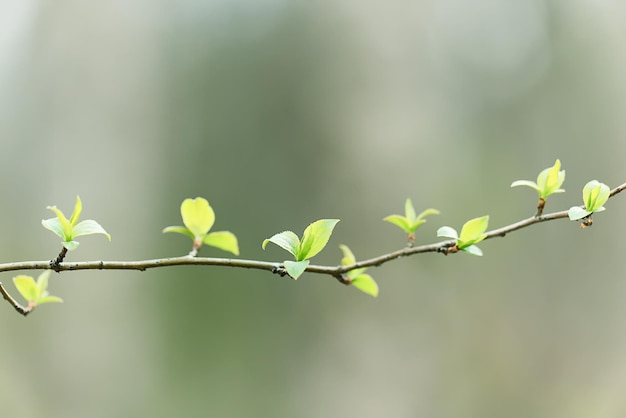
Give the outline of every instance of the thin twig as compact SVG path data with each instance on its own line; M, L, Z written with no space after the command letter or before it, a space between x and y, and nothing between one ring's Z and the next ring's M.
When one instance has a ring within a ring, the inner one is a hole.
M8 293L0 281L0 292L4 298L4 299L8 301L10 305L14 307L15 310L19 313L24 316L27 316L31 311L32 313L32 308L28 308L21 305Z

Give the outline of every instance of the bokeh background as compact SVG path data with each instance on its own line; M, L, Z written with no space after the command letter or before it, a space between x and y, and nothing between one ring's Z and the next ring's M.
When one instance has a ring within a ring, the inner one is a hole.
M490 213L493 228L533 215L537 196L531 189L509 189L512 180L531 179L560 157L566 171L565 194L552 196L546 210L562 210L581 203L581 186L595 178L613 187L626 181L626 48L626 4L621 1L394 0L385 2L256 0L109 1L105 2L12 0L0 2L0 122L1 262L50 259L60 251L59 239L39 225L53 203L69 213L78 194L84 202L84 218L96 219L113 235L110 243L101 236L85 237L67 260L133 260L187 254L190 242L182 236L160 234L163 227L180 223L179 204L186 197L204 196L217 212L216 228L237 233L243 258L282 261L287 254L276 248L260 249L262 240L286 228L300 233L309 222L321 218L341 218L327 249L314 260L319 264L338 264L340 243L347 243L361 259L403 247L404 234L380 219L401 211L408 196L419 211L433 206L442 212L419 230L417 243L434 242L438 226L460 227L466 219ZM539 225L481 245L485 257L420 255L370 270L382 289L376 300L326 277L305 274L296 282L264 272L218 268L179 267L138 272L85 271L51 276L51 291L65 299L64 305L45 305L25 319L4 302L0 306L0 408L3 416L72 418L205 416L224 417L626 417L626 276L623 263L626 197L618 196L586 231L565 220ZM200 255L229 256L217 250L203 249ZM14 292L9 272L0 278Z

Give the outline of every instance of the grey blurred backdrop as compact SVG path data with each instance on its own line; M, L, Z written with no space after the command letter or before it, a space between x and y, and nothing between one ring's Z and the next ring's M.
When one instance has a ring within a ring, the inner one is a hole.
M531 179L560 157L567 172L566 194L551 197L546 210L561 210L580 203L582 185L593 177L613 187L625 181L626 87L626 7L624 1L396 0L386 2L254 0L115 1L111 2L7 0L0 3L0 122L1 262L52 259L61 247L58 238L42 228L39 220L53 216L45 207L53 203L69 213L78 194L84 202L84 217L98 220L113 236L110 243L100 236L86 237L67 260L129 260L187 254L189 239L159 232L166 226L180 223L179 204L186 197L204 196L217 213L216 229L229 229L239 236L242 257L280 262L287 254L276 248L260 249L261 240L286 228L300 233L310 221L325 217L342 219L318 263L337 264L340 258L339 243L348 243L360 259L403 247L403 233L380 219L403 210L404 199L411 196L418 212L430 206L442 211L419 231L417 243L433 242L438 225L460 226L469 218L490 213L493 228L533 214L537 195L530 189L508 189L512 180ZM3 416L72 418L205 416L224 417L626 417L626 276L623 265L626 197L618 197L587 231L568 221L552 222L481 244L485 257L421 255L370 270L382 288L377 300L328 278L305 274L296 282L258 271L185 267L136 272L79 272L51 276L51 290L66 303L44 306L25 320L3 302L0 306L0 408ZM229 256L217 250L203 249L200 255ZM11 273L0 278L13 291Z

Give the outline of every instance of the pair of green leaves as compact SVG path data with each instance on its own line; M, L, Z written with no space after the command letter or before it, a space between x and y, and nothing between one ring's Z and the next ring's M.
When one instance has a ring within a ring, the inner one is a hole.
M171 232L183 234L191 238L193 242L193 252L194 254L201 248L203 244L218 248L231 253L235 255L239 255L239 250L237 238L233 233L226 231L209 232L215 221L215 215L214 211L205 198L198 197L194 199L188 198L182 202L180 210L183 222L185 226L170 226L163 229L162 233L169 233Z
M568 216L570 220L579 220L589 218L591 214L605 210L604 205L610 196L610 189L607 185L596 180L591 180L583 188L583 197L584 207L577 206L571 207L568 211ZM561 187L565 179L565 171L560 170L561 166L561 162L558 158L554 165L541 171L536 182L521 180L513 182L511 187L520 186L527 186L533 188L538 192L540 199L539 215L548 196L555 193L561 193L565 191ZM587 226L592 223L583 223L583 226Z
M444 226L438 229L437 236L450 238L456 241L450 252L456 252L460 250L471 254L481 256L482 252L475 244L485 239L486 235L484 234L487 229L489 216L484 216L467 221L463 226L460 236L456 230L448 226ZM382 219L399 227L407 234L410 246L414 243L416 230L426 222L426 216L438 214L441 213L435 209L427 209L417 215L410 198L405 201L405 215L391 215Z
M46 303L61 303L63 302L61 298L55 296L51 296L47 290L49 277L51 273L51 270L46 270L39 275L39 276L36 282L32 276L20 275L13 278L14 284L20 293L28 303L28 308L33 309L37 306Z
M369 274L365 274L366 268L361 268L348 271L346 275L350 284L365 293L374 297L377 297L379 293L379 288L377 284ZM342 244L339 247L343 253L343 257L341 261L341 265L346 266L352 265L356 263L356 258L348 246Z
M604 211L605 210L604 205L610 196L610 189L607 185L596 180L592 180L585 185L583 189L583 200L585 207L575 206L570 208L568 212L568 216L570 220L578 220L589 217L592 213Z
M293 231L284 231L264 240L262 244L264 250L269 242L273 243L291 253L294 257L295 261L286 260L283 264L287 272L293 279L297 279L306 269L309 264L309 259L316 255L325 247L329 240L335 225L340 221L337 219L322 219L312 223L305 229L301 240Z
M448 226L444 226L438 229L437 234L438 237L445 237L453 239L456 241L450 252L455 252L460 250L476 256L482 256L483 254L481 249L475 245L486 238L485 232L488 227L489 217L487 214L486 216L475 218L468 221L463 225L460 235L458 234L456 230Z
M519 180L512 183L510 187L525 186L532 188L538 192L539 198L545 201L550 194L562 193L566 191L560 188L564 182L565 178L565 171L560 169L562 164L558 158L554 165L543 170L539 174L537 178L537 182L534 182L526 180Z
M93 220L86 220L79 222L78 221L82 211L82 203L79 196L77 197L74 210L68 221L62 211L55 206L48 206L47 208L53 211L58 217L42 220L42 225L62 238L62 245L69 251L76 249L80 243L74 240L80 236L95 234L104 234L110 241L111 237L100 224Z
M273 243L291 253L294 257L296 261L284 260L283 265L290 277L297 279L306 269L309 264L311 258L321 252L328 242L335 226L340 221L337 219L322 219L312 223L305 229L301 240L293 231L285 231L278 233L263 241L262 246L264 250L269 242ZM348 271L344 274L347 276L347 283L351 285L365 293L374 297L378 296L379 290L378 285L370 275L364 273L368 268L361 268ZM356 258L350 249L345 245L339 245L344 255L340 264L347 267L356 263Z

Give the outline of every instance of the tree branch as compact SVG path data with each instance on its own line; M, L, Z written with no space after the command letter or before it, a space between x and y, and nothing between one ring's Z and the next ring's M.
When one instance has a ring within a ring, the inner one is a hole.
M184 256L178 257L132 261L96 261L74 262L61 262L62 256L54 260L5 263L0 263L0 272L30 270L47 270L51 269L57 272L85 270L136 270L143 271L153 268L190 265L218 266L264 270L284 276L286 272L282 263L240 259L197 257L191 254ZM436 252L445 254L449 253L448 249L455 244L455 240L446 240L440 242L417 246L408 246L399 250L361 261L348 265L328 266L316 265L308 265L305 271L312 273L331 275L344 284L350 283L345 274L350 271L367 267L378 266L399 258L421 253ZM485 232L487 239L505 236L510 233L536 224L559 219L568 218L568 211L560 211L538 216L536 215L502 227ZM23 315L30 313L33 309L23 307L11 297L0 282L0 293L17 311ZM626 182L610 191L610 199L626 188Z

